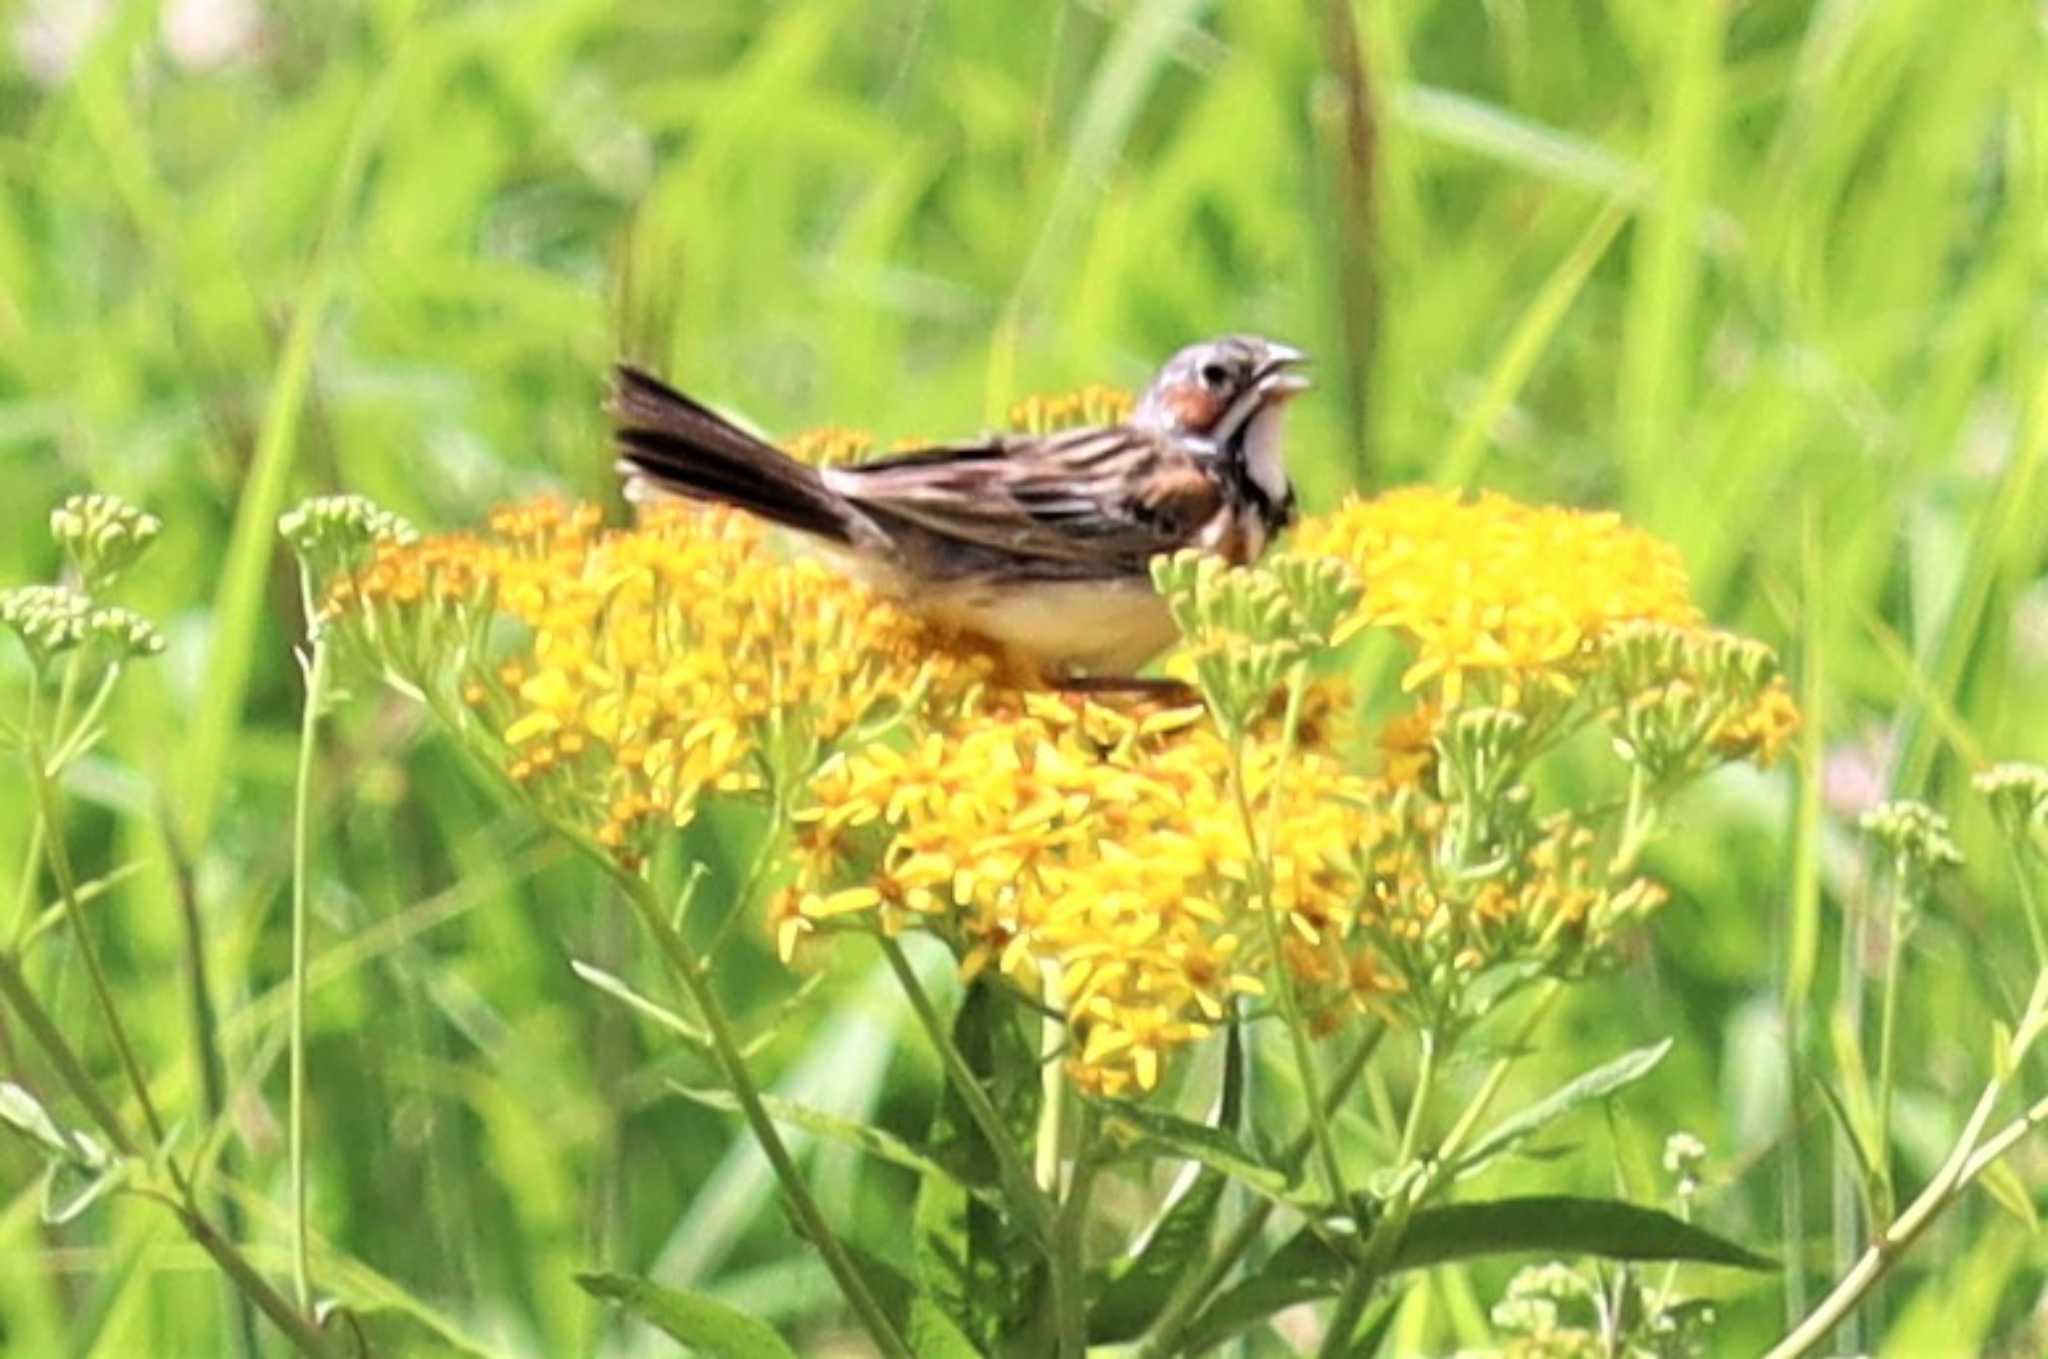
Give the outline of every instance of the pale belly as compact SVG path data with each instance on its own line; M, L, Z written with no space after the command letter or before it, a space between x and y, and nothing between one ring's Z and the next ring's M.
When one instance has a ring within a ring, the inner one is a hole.
M1179 636L1165 602L1145 579L1078 581L1022 581L997 586L983 579L938 585L906 581L900 573L847 553L827 552L826 556L855 577L936 623L981 637L1050 672L1129 677Z
M935 620L987 638L1050 669L1111 676L1128 676L1167 647L1178 635L1165 602L1145 580L1022 582L993 587L980 583L937 589L911 602Z

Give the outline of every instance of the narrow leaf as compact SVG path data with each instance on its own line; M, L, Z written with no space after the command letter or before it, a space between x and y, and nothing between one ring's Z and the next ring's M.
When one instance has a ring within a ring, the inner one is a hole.
M1423 1268L1456 1260L1520 1253L1560 1256L1591 1255L1631 1261L1686 1261L1760 1270L1776 1268L1774 1261L1666 1213L1617 1201L1564 1196L1533 1196L1425 1209L1415 1214L1387 1266L1390 1271ZM1190 1330L1186 1351L1194 1354L1220 1343L1285 1308L1335 1295L1346 1281L1350 1263L1306 1229L1281 1246L1260 1270L1217 1297Z
M1999 1205L2019 1221L2030 1234L2039 1234L2040 1217L2030 1190L2014 1169L2006 1161L1998 1160L1987 1164L1975 1181Z
M1223 1174L1205 1167L1192 1185L1159 1220L1140 1252L1115 1262L1097 1281L1098 1292L1088 1314L1090 1343L1111 1344L1133 1341L1148 1328L1190 1266L1204 1254L1212 1233L1218 1207L1228 1180Z
M0 1082L0 1120L40 1144L57 1156L69 1159L76 1154L63 1131L39 1101L25 1088L13 1082Z
M700 1027L665 1006L643 995L614 974L572 958L570 966L575 975L587 984L622 1002L632 1009L681 1037L694 1048L708 1054L712 1046L708 1034Z
M1876 1172L1870 1155L1851 1115L1841 1098L1826 1080L1816 1077L1814 1083L1821 1093L1842 1138L1852 1152L1858 1173L1858 1188L1865 1210L1874 1221L1878 1218L1873 1193L1876 1182Z
M993 1194L1001 1201L993 1153L961 1098L950 1083L942 1088L923 1153L945 1169L943 1174L923 1174L912 1218L912 1253L919 1292L940 1307L971 1342L991 1350L1042 1320L1044 1310L1035 1305L1043 1280L1036 1250L1019 1226L986 1200ZM1038 1089L1036 1055L1015 1031L996 986L983 979L967 987L953 1024L953 1042L1002 1112L1004 1122L1024 1138L1037 1117Z
M1495 1126L1456 1162L1452 1174L1464 1175L1561 1117L1587 1103L1605 1097L1644 1077L1660 1063L1673 1044L1671 1039L1638 1048L1581 1075Z
M1222 1173L1203 1165L1193 1180L1156 1221L1135 1253L1115 1262L1092 1281L1089 1332L1090 1342L1105 1344L1130 1341L1145 1333L1189 1270L1206 1254L1227 1179ZM1240 1025L1233 1024L1228 1031L1222 1087L1216 1111L1217 1127L1229 1129L1241 1114L1245 1064Z
M663 1287L646 1280L614 1274L589 1273L576 1275L576 1282L595 1297L618 1304L643 1321L701 1352L708 1359L798 1359L796 1354L767 1323L700 1294Z
M1100 1103L1105 1133L1125 1141L1131 1154L1143 1156L1170 1156L1191 1160L1245 1184L1268 1197L1291 1202L1289 1176L1263 1161L1237 1137L1223 1130L1161 1111L1135 1105Z
M128 1160L117 1162L96 1174L89 1174L74 1163L53 1160L48 1164L44 1178L41 1211L42 1221L53 1226L62 1226L76 1219L101 1198L127 1180L136 1163ZM67 1186L82 1178L85 1183L67 1193Z
M1560 1195L1545 1195L1441 1206L1416 1213L1395 1253L1392 1268L1409 1269L1480 1256L1527 1252L1562 1255L1589 1254L1611 1259L1639 1261L1687 1261L1755 1270L1775 1270L1777 1263L1742 1246L1664 1212L1619 1201Z
M91 1170L104 1169L110 1162L109 1153L89 1134L60 1126L37 1098L25 1088L13 1082L0 1082L0 1121L33 1140L65 1162Z
M1994 1077L2002 1083L2010 1083L2017 1072L2013 1029L2002 1020L1993 1020L1992 1062Z
M932 1156L902 1138L881 1129L786 1098L763 1093L760 1100L770 1116L778 1122L802 1129L818 1137L844 1145L923 1175L952 1176L949 1170ZM684 1098L724 1113L739 1112L738 1100L729 1092L717 1089L693 1088L671 1080L669 1087ZM985 1185L962 1187L995 1207L1003 1201L994 1189Z

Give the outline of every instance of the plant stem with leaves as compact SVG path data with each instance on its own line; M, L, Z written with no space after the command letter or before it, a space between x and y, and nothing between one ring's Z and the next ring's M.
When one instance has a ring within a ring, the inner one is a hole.
M832 1277L876 1348L890 1359L915 1359L839 1240L831 1230L753 1082L732 1026L710 984L701 960L661 910L645 877L622 871L601 851L598 857L624 889L631 905L655 939L672 978L682 985L704 1025L721 1076L739 1104L750 1131L771 1165L805 1236L818 1251ZM685 910L704 874L698 865L682 891L681 906Z
M2037 975L2026 1007L2000 1068L1982 1090L1965 1127L1934 1176L1908 1206L1862 1252L1817 1306L1765 1355L1765 1359L1793 1359L1811 1353L1853 1314L1906 1250L1944 1210L1956 1201L1969 1184L2027 1133L2048 1119L2048 1099L2033 1104L2018 1118L1988 1138L1983 1133L2028 1050L2048 1025L2048 969Z

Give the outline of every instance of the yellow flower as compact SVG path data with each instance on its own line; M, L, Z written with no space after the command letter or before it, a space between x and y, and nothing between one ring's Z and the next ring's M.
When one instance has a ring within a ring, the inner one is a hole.
M1369 623L1399 629L1416 645L1418 656L1401 679L1406 691L1437 681L1444 705L1457 706L1468 683L1478 678L1489 686L1485 701L1514 705L1526 684L1569 688L1595 642L1611 625L1632 621L1661 621L1690 627L1699 621L1682 563L1672 547L1625 525L1614 514L1525 505L1489 492L1469 499L1456 493L1421 486L1349 501L1332 514L1309 519L1297 528L1289 548L1297 554L1334 556L1350 564L1365 586L1362 608Z
M755 522L725 510L659 504L631 530L603 530L596 508L540 502L495 512L486 531L381 545L369 566L333 586L329 610L370 624L386 660L423 688L435 663L457 664L467 711L504 753L505 768L544 807L633 861L659 825L687 823L706 789L743 790L772 783L779 759L802 757L909 695L934 706L958 699L985 678L993 663L974 647L956 644L813 560L780 557ZM519 625L524 639L515 661L460 650L466 637L484 646L492 616ZM408 656L398 640L425 630L441 637L438 658Z

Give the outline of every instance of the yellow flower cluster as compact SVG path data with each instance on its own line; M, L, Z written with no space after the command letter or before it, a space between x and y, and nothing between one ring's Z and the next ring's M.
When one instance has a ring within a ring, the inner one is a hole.
M516 782L547 808L633 862L659 827L689 822L704 791L761 788L780 759L809 760L805 752L837 741L859 722L905 704L940 710L986 680L993 658L937 633L813 559L779 557L756 522L732 511L652 505L634 530L605 530L598 508L545 501L497 511L485 532L381 543L367 568L334 584L329 608L370 624L374 649L416 688L430 689L436 663L456 665L459 697ZM508 656L487 653L490 615L520 624L523 638ZM423 650L404 646L423 631L436 640Z
M1081 1083L1111 1093L1155 1084L1166 1052L1209 1032L1235 996L1259 994L1266 948L1244 901L1254 879L1253 851L1229 780L1231 753L1200 706L1119 708L1048 694L1009 695L906 747L879 743L833 756L810 783L811 803L798 812L799 873L770 914L786 957L803 938L854 918L892 932L911 926L931 929L951 941L970 976L989 966L1068 1015L1076 1046L1071 1069ZM1378 835L1380 790L1318 745L1284 759L1277 741L1256 744L1246 775L1248 805L1281 831L1270 845L1272 899L1305 949L1339 948L1359 893L1351 856Z
M326 583L328 617L478 740L544 814L635 867L664 827L687 823L706 794L771 792L793 846L768 921L785 958L834 933L919 929L948 941L967 974L994 973L1067 1019L1067 1069L1082 1086L1110 1094L1155 1087L1176 1050L1210 1032L1238 1003L1256 1013L1280 974L1322 1029L1365 1007L1431 1020L1455 1019L1473 978L1507 962L1561 974L1598 962L1618 928L1654 910L1661 895L1612 850L1616 828L1599 814L1535 813L1519 772L1564 722L1609 721L1623 758L1667 784L1732 758L1769 759L1797 719L1763 648L1702 629L1672 549L1603 516L1414 489L1357 501L1298 528L1287 555L1342 560L1362 585L1361 622L1391 629L1418 652L1404 683L1427 693L1379 734L1380 767L1363 773L1342 726L1355 701L1340 685L1315 684L1248 721L1220 722L1200 705L1096 701L1009 688L977 643L941 634L810 557L789 555L752 520L723 510L657 504L631 530L604 529L596 509L546 502L500 511L480 533L378 543L369 559ZM1094 391L1020 405L1016 422L1033 429L1118 416L1128 400ZM865 455L864 436L830 429L794 441L796 455L826 463ZM1315 576L1277 561L1259 599Z
M1691 628L1700 622L1682 562L1672 547L1623 524L1616 515L1525 505L1492 493L1468 499L1455 492L1419 486L1351 500L1331 514L1301 524L1290 549L1303 555L1336 557L1349 563L1366 586L1363 607L1371 624L1397 629L1413 642L1418 654L1401 679L1407 691L1438 680L1444 705L1457 707L1474 677L1489 684L1488 700L1513 706L1530 682L1568 685L1603 632L1617 623L1654 620Z

